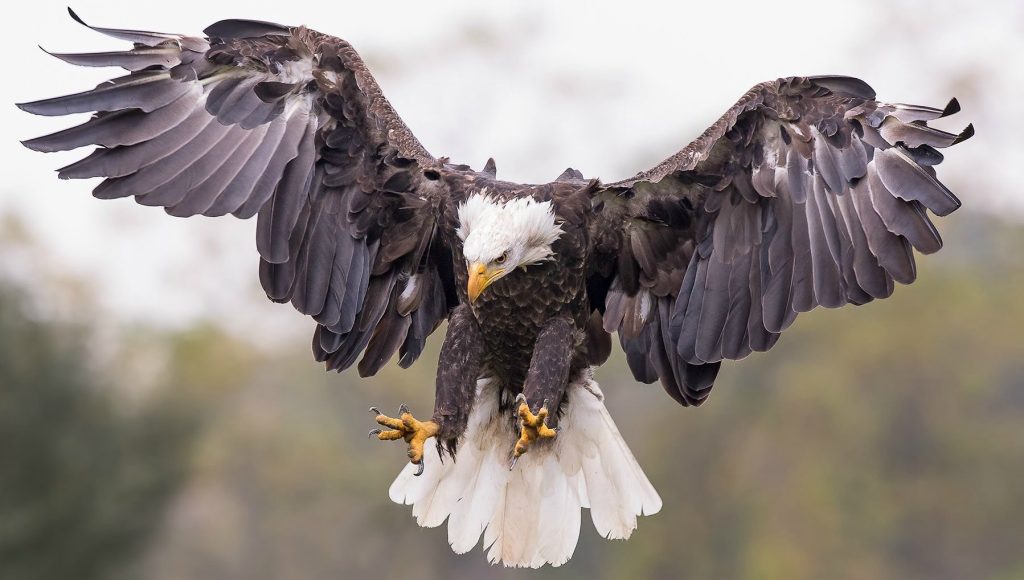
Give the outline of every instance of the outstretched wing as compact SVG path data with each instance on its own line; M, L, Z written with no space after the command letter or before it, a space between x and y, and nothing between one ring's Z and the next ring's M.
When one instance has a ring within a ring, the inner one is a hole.
M928 127L927 122L958 111L955 99L944 109L878 103L873 90L861 80L843 77L784 78L756 86L694 142L659 165L628 180L604 186L595 196L590 287L608 332L617 331L635 377L649 383L659 378L667 391L683 405L699 405L708 396L722 359L736 359L771 348L797 315L820 305L831 308L889 297L896 282L911 283L916 275L912 247L925 254L937 251L943 243L925 211L944 216L960 206L958 199L936 179L933 167L943 159L937 148L948 147L973 135L971 126L958 136Z
M289 303L318 322L313 344L315 357L337 371L349 367L365 348L359 373L372 376L398 350L404 367L414 362L428 336L447 315L455 296L447 250L435 235L435 216L447 193L437 182L426 177L438 166L392 109L356 52L347 42L308 29L253 21L227 20L206 28L207 38L139 31L95 28L98 32L135 43L129 51L88 54L54 54L68 63L87 66L119 66L131 72L82 93L18 105L32 114L57 115L94 111L95 115L82 125L25 142L26 147L41 151L67 150L92 145L98 146L89 156L60 170L60 178L104 178L93 194L104 199L132 196L141 204L161 206L174 216L257 216L257 246L260 256L260 280L270 299Z

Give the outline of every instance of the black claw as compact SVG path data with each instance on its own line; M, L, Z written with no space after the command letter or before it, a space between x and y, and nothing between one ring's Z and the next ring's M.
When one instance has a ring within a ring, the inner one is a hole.
M519 393L516 397L515 402L517 405L525 403L527 403L526 397L523 393Z
M546 398L545 398L542 403L542 408L547 408L549 400Z
M379 416L382 414L377 407L373 406L369 407L369 412L373 413L375 416Z
M513 470L519 458L518 456L513 456L509 464L509 471Z
M371 438L375 436L375 435L379 435L382 431L381 429L371 429L368 434L368 438Z
M414 474L414 476L419 476L423 474L425 467L424 468L424 463L421 459L421 462L417 464L417 470Z
M400 405L399 410L399 415L410 413L410 408L404 403Z

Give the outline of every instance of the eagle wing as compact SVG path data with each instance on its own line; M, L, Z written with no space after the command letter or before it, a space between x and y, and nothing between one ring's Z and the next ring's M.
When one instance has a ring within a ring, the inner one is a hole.
M929 127L927 122L959 111L955 99L945 109L877 103L874 91L861 80L844 77L796 77L758 84L695 141L654 168L595 192L588 287L607 332L617 332L634 376L645 383L660 379L667 392L683 405L698 405L706 399L723 359L740 359L755 351L768 351L801 311L868 302L891 295L895 282L911 283L916 275L912 247L925 254L937 251L943 243L925 210L944 217L959 207L960 201L936 179L934 168L943 158L937 149L950 146L974 134L970 126L957 136Z
M18 105L30 113L50 116L96 111L83 125L24 142L39 152L98 146L89 156L60 170L60 178L103 178L93 195L105 199L133 196L140 204L161 206L173 216L256 216L260 280L270 300L290 303L319 323L313 341L314 356L334 370L348 368L365 349L358 371L372 376L399 350L401 365L410 365L420 353L426 338L447 315L455 299L450 260L436 233L436 215L448 192L436 180L438 161L428 154L391 107L355 50L345 41L307 29L254 21L226 20L206 28L206 37L90 27L97 31L135 44L124 52L53 55L69 63L87 66L120 66L130 72L82 93Z

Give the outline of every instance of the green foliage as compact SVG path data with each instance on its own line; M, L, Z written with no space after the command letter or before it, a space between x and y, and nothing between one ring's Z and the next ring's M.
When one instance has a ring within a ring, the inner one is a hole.
M85 328L33 319L25 299L7 287L0 290L0 466L0 576L10 580L89 579L107 578L141 551L163 515L165 506L185 475L185 444L194 426L173 402L160 397L132 413L118 407L109 386L91 366Z

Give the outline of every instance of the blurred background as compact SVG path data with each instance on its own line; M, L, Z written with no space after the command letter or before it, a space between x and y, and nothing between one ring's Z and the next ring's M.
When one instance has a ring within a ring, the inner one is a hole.
M256 275L255 224L231 219L176 220L126 199L102 204L88 196L93 183L57 181L52 171L80 154L40 155L21 148L17 141L66 127L69 120L30 117L11 104L86 89L114 72L70 67L34 49L36 43L57 51L108 50L119 43L76 25L55 2L8 4L4 6L5 104L2 108L4 177L0 187L0 578L7 580L93 579L228 580L363 578L834 578L1023 579L1024 571L1024 201L1017 176L1024 158L1019 110L1024 97L1024 5L1017 1L715 2L700 3L488 2L291 3L254 1L150 3L81 0L73 6L92 24L191 33L227 16L305 24L348 39L363 53L392 103L431 152L478 166L494 155L502 178L531 182L548 181L569 165L612 181L653 165L691 140L754 83L784 75L838 73L863 77L887 100L942 105L955 94L965 110L943 126L952 131L973 120L979 135L950 151L940 176L964 200L964 209L939 223L947 248L919 262L919 282L884 302L804 315L771 353L724 366L710 403L697 410L675 407L659 388L633 382L619 354L598 372L612 415L665 501L663 512L643 520L630 542L599 539L586 518L575 558L562 568L527 573L489 567L479 549L461 557L451 554L444 529L419 530L405 507L390 504L385 491L404 461L403 449L366 440L372 419L366 407L431 409L439 333L411 371L388 367L373 379L324 373L308 353L312 321L264 299Z

